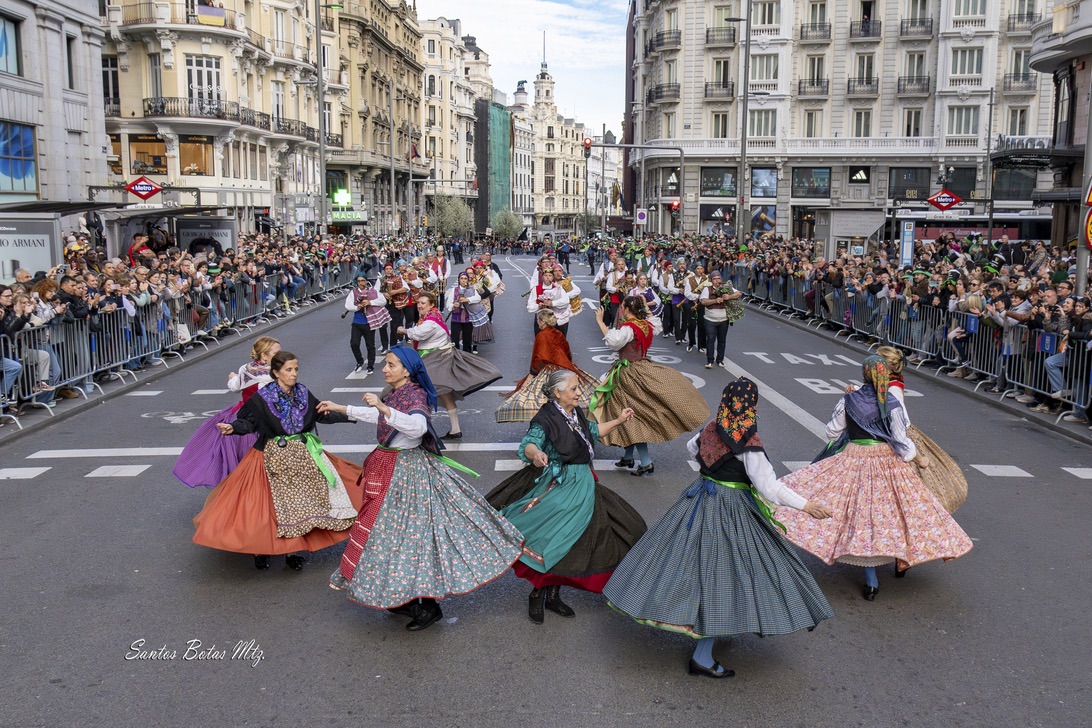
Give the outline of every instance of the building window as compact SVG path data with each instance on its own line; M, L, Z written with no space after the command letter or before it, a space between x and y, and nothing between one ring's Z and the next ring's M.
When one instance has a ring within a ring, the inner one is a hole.
M859 138L864 138L872 136L872 111L869 109L854 110L853 123L853 136Z
M809 6L808 23L815 25L827 23L827 3L825 1L811 2Z
M150 98L159 98L163 96L162 91L161 55L157 53L153 54L149 54L147 58L148 66L148 93Z
M1028 110L1025 106L1021 108L1010 108L1009 113L1008 134L1012 136L1027 136L1028 132Z
M777 126L777 113L776 109L765 109L761 110L751 110L749 114L748 127L748 132L749 136L757 138L768 137L775 137Z
M279 119L284 118L285 112L285 82L273 81L271 88L271 112L274 119Z
M763 54L752 56L751 65L751 81L757 82L778 80L779 62L779 56L775 54Z
M436 96L436 79L434 75L429 75L427 83L427 96Z
M957 136L977 136L979 128L979 118L980 108L976 106L954 106L948 108L947 125L947 134Z
M920 167L916 168L891 168L890 173L890 185L889 196L893 198L912 199L919 199L924 200L929 197L932 171L931 167Z
M21 65L20 61L21 47L19 33L21 22L0 14L0 72L16 75L21 75Z
M252 142L249 146L249 178L253 180L258 180L258 167L257 163L258 159L257 150L258 145Z
M777 175L777 169L773 167L753 167L751 170L751 194L752 198L776 198L778 182Z
M955 17L974 16L985 16L986 0L954 0L954 10L953 14Z
M1011 73L1023 76L1030 75L1031 71L1030 64L1030 55L1031 51L1028 49L1014 49L1012 53L1010 65Z
M817 110L806 110L804 117L804 136L807 138L818 138L823 136L823 122L824 112Z
M0 192L38 192L34 131L34 127L4 122L0 122Z
M119 75L118 58L114 56L102 56L102 73L103 95L107 105L118 105L120 98Z
M725 113L712 113L712 122L713 138L728 138L730 133L729 128L729 114Z
M544 193L551 193L555 192L555 178L552 176L546 176L544 179Z
M912 52L906 54L904 67L906 76L917 78L922 78L928 75L926 72L925 54L921 52Z
M951 76L979 76L982 72L982 63L983 53L982 48L957 48L952 50L952 59Z
M76 89L77 47L77 39L73 36L66 36L66 77L66 87L69 89Z
M121 159L122 151L121 135L116 133L108 134L111 146L111 157L108 162L111 173L117 175L123 175L124 171Z
M675 124L676 116L674 112L663 114L663 134L664 138L675 138Z
M876 78L875 69L875 58L873 54L859 54L856 59L856 79L870 81Z
M779 26L781 21L780 4L780 0L757 0L753 5L752 24L756 26Z
M814 82L822 81L826 79L825 68L825 56L819 55L807 56L807 76L807 80Z
M219 57L186 55L185 59L186 65L187 96L190 100L219 101L221 93L221 62Z
M240 179L243 178L243 166L241 144L238 140L232 143L233 176Z
M676 9L672 9L665 12L665 16L664 31L678 30L678 12Z
M722 87L727 87L732 80L731 71L731 63L730 59L716 59L713 63L713 82Z
M713 19L714 27L718 28L735 27L735 21L729 19L734 17L731 6L714 6Z
M904 110L904 127L903 129L905 137L918 137L922 136L923 117L923 110L919 108L909 108Z
M212 169L213 149L212 140L210 136L180 135L178 144L180 172L184 175L209 175Z
M167 174L166 149L165 142L157 135L138 134L129 136L131 169L133 174Z
M807 198L829 198L831 186L831 171L829 167L817 168L800 167L792 169L792 182L791 193L792 197Z
M675 60L671 60L666 62L665 61L663 77L665 83L673 84L678 82L677 71L677 64Z
M435 55L436 49L435 40L429 39L427 42L427 52L431 55Z
M905 19L918 20L930 17L928 9L928 0L906 0L906 6Z
M736 169L727 167L701 167L701 195L707 197L732 197L736 195Z
M231 168L232 146L229 144L224 144L223 151L221 158L221 177L228 178L231 176Z

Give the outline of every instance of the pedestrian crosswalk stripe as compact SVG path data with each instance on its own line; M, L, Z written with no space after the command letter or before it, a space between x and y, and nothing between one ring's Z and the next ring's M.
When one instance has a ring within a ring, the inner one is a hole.
M131 477L139 475L152 466L150 465L113 465L109 466L102 466L87 474L85 477Z
M1062 467L1063 470L1081 479L1088 480L1092 479L1092 468L1080 468Z
M228 389L200 389L192 392L192 395L217 395L226 394L231 391Z
M381 393L386 387L337 387L330 390L333 393ZM511 391L514 387L514 385L491 385L476 391L485 392L504 392Z
M150 396L154 396L162 394L162 390L142 390L140 391L126 393L125 397L126 396L135 397Z
M1033 477L1031 474L1016 466L998 465L981 465L973 464L969 466L991 477Z
M135 457L178 456L182 451L182 447L169 447L153 448L118 448L41 450L29 455L25 459L70 459L92 457Z
M499 459L495 461L494 471L499 472L508 472L521 470L526 464L522 460L516 459ZM595 470L602 471L614 470L614 460L597 459L593 461L593 467Z
M26 468L0 468L0 480L15 480L32 479L42 474L51 469L51 467L30 467Z
M369 376L365 370L359 370L361 371L353 370L349 375L344 378L350 380L359 380L364 379Z

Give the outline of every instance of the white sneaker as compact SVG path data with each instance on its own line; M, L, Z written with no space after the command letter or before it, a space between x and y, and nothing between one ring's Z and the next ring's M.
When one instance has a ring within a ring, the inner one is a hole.
M1086 418L1073 414L1067 414L1062 417L1062 421L1071 422L1079 422L1083 423L1087 421Z
M1072 390L1065 389L1067 390L1062 390L1054 392L1050 396L1055 399L1060 399L1070 395L1072 392Z
M712 369L714 365L711 363L707 363L705 366L706 369Z
M1016 402L1023 404L1030 404L1037 401L1037 398L1027 395L1020 395L1015 397Z

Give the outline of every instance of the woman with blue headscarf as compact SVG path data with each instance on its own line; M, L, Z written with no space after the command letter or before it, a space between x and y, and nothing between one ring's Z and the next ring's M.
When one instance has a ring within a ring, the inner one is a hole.
M346 406L327 401L319 404L319 412L344 413L354 420L377 424L377 447L365 461L362 473L364 500L339 567L330 578L331 587L348 592L349 600L413 618L406 628L412 631L425 629L443 616L438 601L448 595L467 594L504 573L519 558L524 539L517 529L488 504L482 496L449 468L467 469L440 455L443 446L432 425L431 414L437 406L437 393L420 355L409 347L397 345L386 354L382 371L390 390L381 398L369 393L364 396L365 406Z
M864 600L873 601L878 593L877 566L896 561L899 574L918 564L938 559L948 560L960 557L972 548L972 541L928 488L911 464L930 468L929 459L919 454L907 431L910 423L898 399L889 395L890 369L884 357L872 355L863 362L863 386L840 399L826 428L826 436L831 442L814 463L782 479L782 483L808 499L818 498L828 504L832 517L824 522L802 517L798 511L788 511L780 518L787 529L787 538L829 564L839 562L865 568Z

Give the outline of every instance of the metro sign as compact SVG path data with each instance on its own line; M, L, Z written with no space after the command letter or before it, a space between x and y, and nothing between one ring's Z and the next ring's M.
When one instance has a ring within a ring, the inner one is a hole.
M127 185L126 189L133 194L143 200L146 200L162 191L162 187L153 181L144 176L141 176Z
M941 211L945 211L961 203L963 200L955 194L943 188L941 191L928 198L928 202Z

